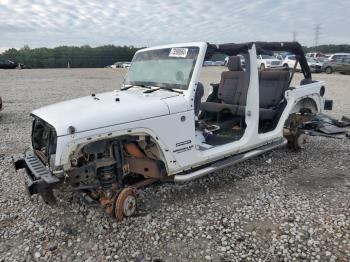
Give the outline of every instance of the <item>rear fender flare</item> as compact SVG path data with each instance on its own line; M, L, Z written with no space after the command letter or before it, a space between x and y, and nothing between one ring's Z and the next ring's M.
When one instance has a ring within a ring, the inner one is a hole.
M310 109L313 114L319 113L321 110L320 101L316 101L320 99L315 98L317 97L312 96L308 96L306 97L302 97L295 101L295 104L290 112L290 114L296 113L300 113L301 109Z

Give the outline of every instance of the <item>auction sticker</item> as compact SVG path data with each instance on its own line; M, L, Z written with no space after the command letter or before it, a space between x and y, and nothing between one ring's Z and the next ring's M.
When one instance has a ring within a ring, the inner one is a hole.
M181 57L185 58L186 57L188 52L188 48L172 48L169 54L169 57Z

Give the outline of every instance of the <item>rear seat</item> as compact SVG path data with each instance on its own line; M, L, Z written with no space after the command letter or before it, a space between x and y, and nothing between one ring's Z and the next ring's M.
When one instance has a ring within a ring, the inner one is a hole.
M278 105L283 101L285 91L288 89L288 84L290 75L288 71L260 71L259 74L259 118L262 120L269 120L273 119L276 115L278 109Z

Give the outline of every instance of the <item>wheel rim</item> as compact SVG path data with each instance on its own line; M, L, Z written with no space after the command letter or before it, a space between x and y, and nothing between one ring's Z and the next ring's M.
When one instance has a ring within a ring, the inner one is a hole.
M136 198L134 196L130 195L125 199L123 206L123 212L124 216L128 217L132 215L135 212L136 208Z
M307 136L304 134L300 134L296 139L296 148L300 149L304 149L305 147L306 142L307 144Z
M124 188L119 194L116 199L114 207L114 212L115 216L118 220L122 220L125 217L129 217L133 215L136 210L136 201L135 190L132 188Z

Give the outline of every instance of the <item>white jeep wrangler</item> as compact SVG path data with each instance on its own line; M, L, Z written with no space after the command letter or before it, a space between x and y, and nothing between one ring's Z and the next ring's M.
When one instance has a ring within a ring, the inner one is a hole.
M115 215L119 219L133 215L136 208L136 190L157 181L187 182L268 151L289 144L295 148L299 148L303 145L304 134L297 128L311 116L322 111L324 107L324 82L312 80L310 70L300 45L294 42L277 43L257 42L215 45L202 42L170 45L142 49L136 53L123 84L119 90L85 97L52 105L33 111L32 144L33 150L25 152L25 157L15 163L16 170L25 168L28 178L27 188L30 194L40 194L47 203L54 203L53 188L83 192L85 197L98 202L104 207L107 213ZM298 55L304 77L299 86L291 87L290 83L294 73L287 70L258 71L257 56L267 51L290 51ZM201 102L204 91L203 84L199 82L203 61L217 53L225 54L230 57L227 64L228 69L222 72L206 101ZM245 59L245 68L241 68L239 55Z

